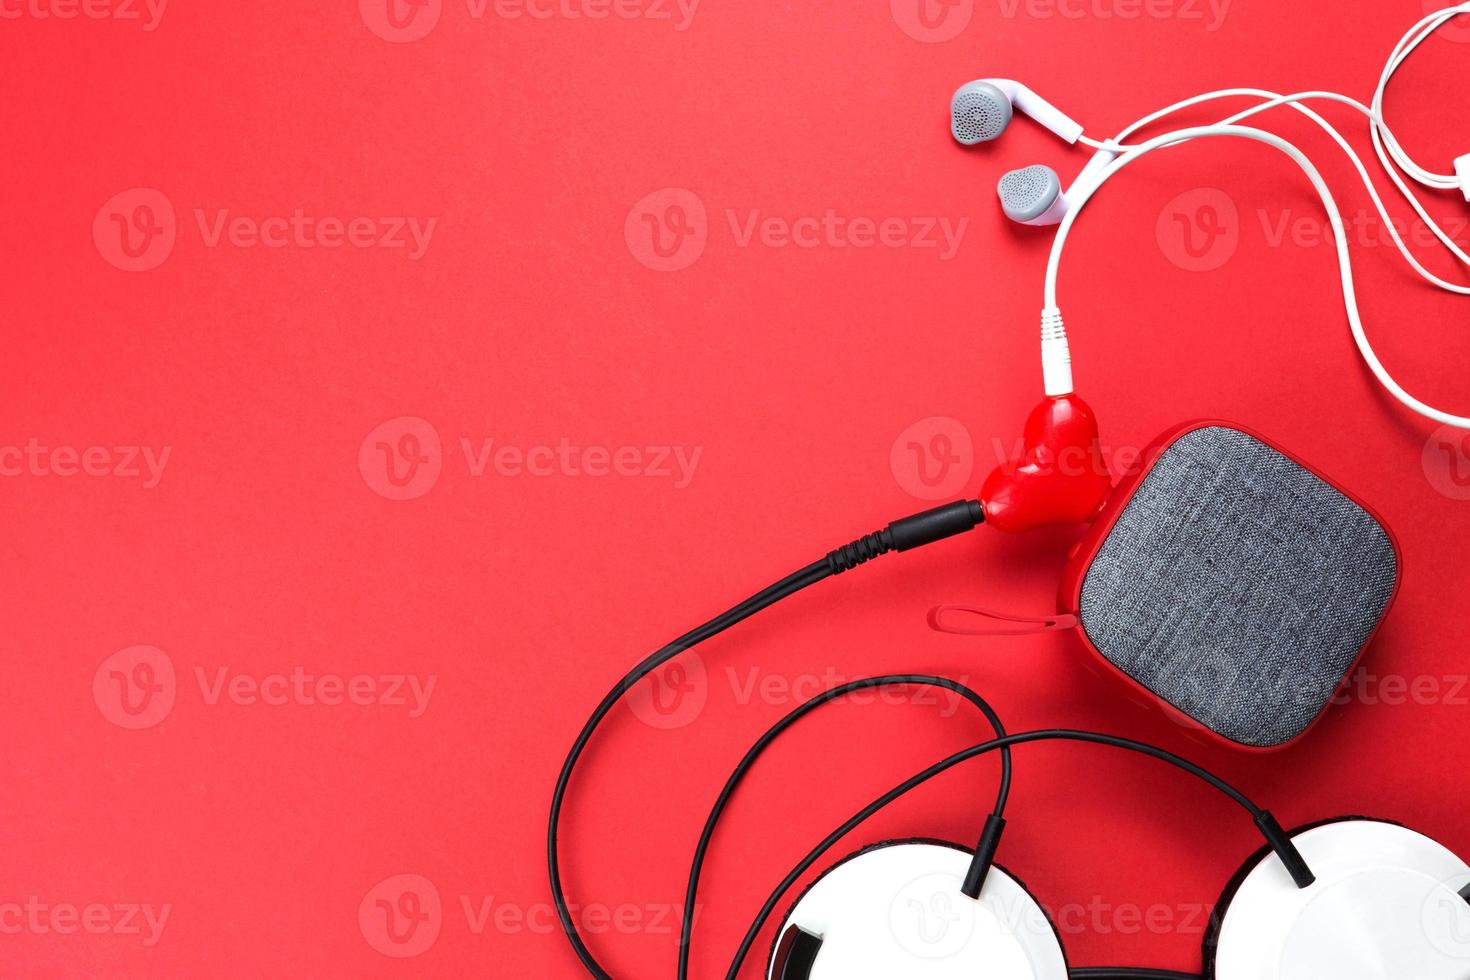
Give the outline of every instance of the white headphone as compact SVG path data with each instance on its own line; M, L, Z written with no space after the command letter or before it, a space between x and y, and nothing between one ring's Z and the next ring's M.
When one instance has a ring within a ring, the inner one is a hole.
M1258 89L1242 88L1214 91L1171 105L1142 118L1107 142L1086 137L1079 125L1023 85L999 78L961 85L951 100L951 130L957 140L967 145L994 139L1004 131L1016 107L1068 142L1086 145L1097 151L1073 184L1064 191L1055 170L1038 164L1005 174L997 188L1006 215L1029 225L1059 225L1048 264L1042 320L1042 360L1046 393L1053 397L1073 392L1070 350L1055 294L1061 255L1074 221L1087 200L1114 174L1152 151L1203 137L1229 136L1255 140L1279 149L1297 163L1320 194L1336 239L1346 310L1355 345L1380 384L1404 406L1436 422L1470 429L1470 418L1441 411L1408 394L1385 369L1366 336L1358 307L1345 227L1332 194L1311 160L1289 141L1261 129L1236 124L1271 108L1288 105L1312 119L1349 155L1401 255L1420 276L1440 289L1470 296L1470 286L1449 282L1429 272L1406 247L1360 157L1337 129L1303 103L1316 99L1348 106L1368 116L1374 147L1383 168L1436 238L1462 263L1470 267L1470 255L1434 221L1410 188L1403 175L1434 191L1459 189L1470 202L1470 152L1455 161L1453 175L1427 171L1409 157L1382 117L1386 86L1407 57L1437 29L1459 14L1470 14L1468 2L1424 16L1396 45L1381 75L1370 106L1338 93L1311 91L1285 95ZM1138 131L1167 116L1199 104L1229 97L1250 97L1265 100L1216 124L1177 130L1134 144L1125 142Z
M1312 887L1300 889L1268 850L1251 857L1227 885L1210 918L1203 940L1203 978L1216 980L1464 980L1470 970L1470 902L1455 890L1470 879L1470 866L1432 839L1394 823L1353 818L1308 827L1293 834L1293 840L1318 877ZM1066 980L1072 978L1183 978L1195 975L1134 968L1072 968L1052 916L1020 880L996 866L977 900L966 899L959 890L971 858L968 851L937 841L902 841L867 848L828 870L799 898L781 924L767 970L769 980L886 980L897 977L931 980Z

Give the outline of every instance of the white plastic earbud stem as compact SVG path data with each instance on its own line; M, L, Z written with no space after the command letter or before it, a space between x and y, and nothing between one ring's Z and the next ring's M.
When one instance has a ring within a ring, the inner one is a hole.
M1008 79L985 79L1007 95L1013 106L1068 143L1075 144L1083 134L1084 127L1021 83Z
M1470 154L1466 154L1455 161L1455 168L1460 188L1467 202L1470 202Z

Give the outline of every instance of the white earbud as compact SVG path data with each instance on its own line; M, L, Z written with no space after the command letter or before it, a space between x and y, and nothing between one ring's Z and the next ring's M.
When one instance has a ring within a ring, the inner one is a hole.
M1117 156L1116 152L1104 149L1097 151L1072 184L1064 192L1057 172L1046 165L1034 165L1006 173L998 182L997 191L1005 214L1012 220L1025 225L1038 226L1056 225L1065 217L1070 208L1069 199L1075 200L1094 186L1104 170Z
M996 139L1012 121L1013 109L1018 109L1067 142L1075 144L1083 132L1083 127L1022 84L1008 79L992 78L968 82L955 91L951 101L951 127L954 138L963 145L971 145Z

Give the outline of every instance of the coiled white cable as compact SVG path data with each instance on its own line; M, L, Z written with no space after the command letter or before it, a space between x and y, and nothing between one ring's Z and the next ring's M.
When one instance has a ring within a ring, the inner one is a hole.
M1078 214L1093 194L1117 172L1154 150L1204 137L1227 136L1251 139L1278 148L1300 166L1318 192L1327 211L1337 247L1345 306L1354 342L1375 378L1396 400L1418 414L1444 424L1470 429L1470 418L1434 408L1408 393L1387 371L1366 336L1358 307L1347 235L1337 204L1319 171L1298 147L1274 133L1235 124L1251 116L1286 104L1310 117L1349 155L1401 255L1421 277L1441 289L1470 296L1470 287L1447 281L1429 272L1405 245L1359 155L1328 121L1301 103L1309 99L1331 101L1354 108L1368 117L1374 145L1382 166L1436 237L1463 263L1470 266L1470 257L1431 217L1400 174L1399 167L1413 179L1434 190L1460 187L1458 178L1425 171L1409 157L1382 117L1382 101L1388 83L1407 57L1437 29L1457 15L1470 12L1470 2L1430 14L1418 22L1396 46L1383 73L1371 106L1337 93L1315 91L1283 95L1259 89L1220 90L1185 100L1146 116L1106 142L1084 137L1079 141L1100 150L1121 154L1088 185L1070 191L1070 210L1058 228L1048 265L1042 321L1042 355L1048 395L1070 392L1072 385L1069 347L1056 296L1056 285L1062 251ZM1242 95L1266 100L1215 125L1188 128L1164 134L1134 146L1123 142L1135 132L1170 114L1209 101Z

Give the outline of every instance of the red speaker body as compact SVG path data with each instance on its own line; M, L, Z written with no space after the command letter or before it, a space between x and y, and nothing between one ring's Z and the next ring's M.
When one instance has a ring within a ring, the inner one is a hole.
M1138 702L1160 706L1179 723L1238 750L1280 750L1303 736L1341 693L1397 593L1401 575L1400 548L1379 517L1335 482L1257 434L1225 421L1196 421L1173 428L1151 443L1104 503L1083 539L1073 548L1061 582L1059 609L1077 617L1077 634L1098 663Z

